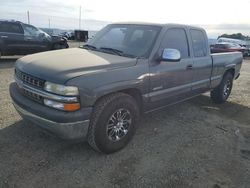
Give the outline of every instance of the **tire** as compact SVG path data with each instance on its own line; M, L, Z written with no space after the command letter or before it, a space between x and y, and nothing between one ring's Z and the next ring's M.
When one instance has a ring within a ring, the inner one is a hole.
M67 43L63 45L64 49L70 48L69 47L69 45Z
M67 44L61 44L60 47L60 49L65 49L69 48L69 45Z
M134 135L136 130L136 124L139 118L139 109L137 103L134 98L129 95L122 93L115 93L104 97L96 103L94 107L89 127L87 138L89 145L95 150L107 154L115 152L123 148L127 145ZM119 116L119 113L121 118L124 117L124 119L120 121L119 118L114 118Z
M219 86L218 86L212 91L211 91L210 95L212 100L216 103L224 103L228 98L231 92L233 85L233 77L232 73L228 72L224 75L224 76Z
M67 44L55 44L53 48L55 50L61 49L65 49L69 48L69 45Z
M53 50L56 50L61 49L61 45L60 44L56 44L53 46Z

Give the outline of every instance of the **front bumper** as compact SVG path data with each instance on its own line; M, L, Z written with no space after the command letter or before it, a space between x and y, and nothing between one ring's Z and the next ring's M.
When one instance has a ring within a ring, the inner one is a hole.
M49 132L53 133L60 137L64 139L75 140L84 139L87 135L89 124L89 119L91 114L92 108L83 108L75 112L66 112L55 110L33 101L29 99L24 96L18 91L16 83L10 83L10 95L12 99L13 104L17 111L24 119L29 121L35 124Z

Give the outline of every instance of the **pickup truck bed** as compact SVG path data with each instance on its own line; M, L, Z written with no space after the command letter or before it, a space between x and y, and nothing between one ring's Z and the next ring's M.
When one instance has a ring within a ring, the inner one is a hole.
M213 65L211 76L211 88L213 88L217 87L220 83L225 72L225 70L231 69L232 72L234 76L234 79L236 79L239 77L240 73L241 66L242 64L238 62L242 62L242 53L238 52L232 52L230 53L221 53L211 54ZM216 79L217 78L219 79Z

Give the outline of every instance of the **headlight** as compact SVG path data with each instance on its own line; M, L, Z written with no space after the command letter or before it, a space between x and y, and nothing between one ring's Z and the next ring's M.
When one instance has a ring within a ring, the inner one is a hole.
M45 84L44 89L49 92L61 95L70 96L74 96L79 95L79 91L77 87L71 86L67 86L56 84L49 82L45 82Z

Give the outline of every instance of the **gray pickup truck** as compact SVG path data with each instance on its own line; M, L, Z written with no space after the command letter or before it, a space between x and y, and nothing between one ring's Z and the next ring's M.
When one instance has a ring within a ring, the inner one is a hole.
M166 24L125 23L109 24L97 33L95 37L84 46L77 48L45 52L27 56L17 60L15 67L15 82L10 84L10 94L16 109L22 117L50 132L54 133L65 139L82 140L86 138L91 146L96 150L105 153L110 153L120 150L129 142L135 133L138 119L140 114L150 112L197 96L210 90L212 100L217 103L224 103L230 95L234 79L239 78L242 61L242 52L210 54L206 32L200 28L184 25Z

